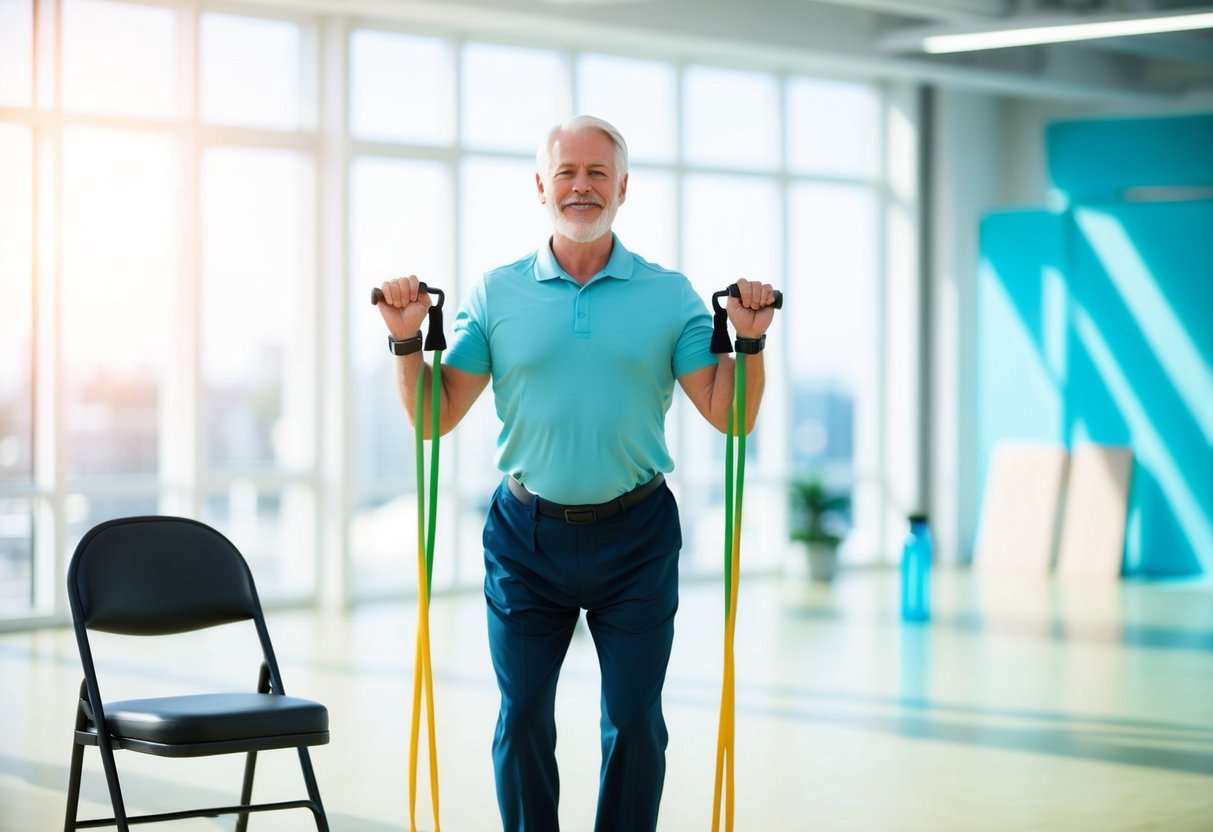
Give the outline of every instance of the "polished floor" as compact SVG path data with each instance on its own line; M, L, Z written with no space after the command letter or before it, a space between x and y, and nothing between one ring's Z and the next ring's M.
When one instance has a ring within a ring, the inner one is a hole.
M743 581L738 626L736 830L812 830L997 832L1150 830L1213 831L1213 587L1207 582L1133 583L1091 587L1021 579L981 579L963 571L936 576L933 623L909 627L898 622L894 573L867 571L843 574L829 588L786 577ZM333 741L313 755L334 832L408 830L407 753L415 607L403 602L361 607L349 615L273 612L269 620L289 693L321 699L330 707ZM79 662L70 630L0 635L0 831L29 832L60 829ZM497 698L486 649L483 604L475 594L435 598L432 612L443 828L451 832L498 830L489 754ZM685 584L665 702L671 738L660 829L669 832L709 831L718 706L723 599L718 584ZM591 830L598 764L596 663L591 639L579 628L562 676L558 705L562 830ZM164 812L186 801L229 803L238 790L239 770L228 760L158 760L120 751L129 807ZM189 669L166 675L159 647L105 648L116 669L105 695L116 698L139 683L170 693L234 655L238 628L226 627L165 650L194 656ZM289 751L262 755L258 799L293 796L300 788ZM106 812L106 792L94 749L87 753L82 818ZM250 830L308 830L305 813L255 816ZM145 828L232 829L232 820L199 820ZM417 810L417 829L434 829L427 802Z

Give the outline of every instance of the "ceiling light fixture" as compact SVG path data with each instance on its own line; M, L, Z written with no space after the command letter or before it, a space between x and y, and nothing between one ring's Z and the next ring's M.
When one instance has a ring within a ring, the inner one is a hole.
M1182 13L1144 17L1092 19L1062 23L1041 22L1027 25L1023 22L1010 21L1002 28L970 32L944 33L922 36L921 47L925 52L934 54L1004 48L1020 46L1213 28L1213 10L1198 13Z

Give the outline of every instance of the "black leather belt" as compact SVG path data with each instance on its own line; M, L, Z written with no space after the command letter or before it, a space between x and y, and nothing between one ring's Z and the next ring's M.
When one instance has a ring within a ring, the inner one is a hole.
M506 475L506 480L513 495L526 505L536 504L537 511L540 515L560 519L572 525L587 525L610 519L621 514L627 509L641 502L654 492L664 481L664 474L658 473L651 480L613 500L598 504L578 505L564 505L547 500L532 493L511 476Z

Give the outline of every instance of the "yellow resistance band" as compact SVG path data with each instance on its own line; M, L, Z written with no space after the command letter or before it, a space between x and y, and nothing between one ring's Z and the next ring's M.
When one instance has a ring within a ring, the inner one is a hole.
M725 600L726 604L722 687L716 762L712 832L720 832L722 796L725 810L724 825L725 832L732 832L735 806L734 769L735 749L734 745L735 681L734 642L739 579L741 531L746 439L745 425L746 379L746 357L738 354L735 361L734 396L726 431L725 476ZM734 438L736 434L736 477L734 482Z
M414 415L417 487L417 553L419 593L409 763L409 796L410 830L417 832L416 815L417 773L421 702L424 683L432 808L434 821L434 832L440 832L439 809L439 785L434 710L433 679L429 632L429 602L431 594L439 462L440 383L442 350L436 350L434 354L431 393L431 460L429 486L429 510L427 515L423 426L424 404L424 372L419 372Z

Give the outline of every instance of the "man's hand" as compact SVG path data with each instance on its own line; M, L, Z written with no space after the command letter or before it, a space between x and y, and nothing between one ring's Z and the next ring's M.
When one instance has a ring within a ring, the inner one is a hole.
M738 289L739 297L728 296L726 311L738 338L756 339L766 332L774 317L774 290L771 285L739 278L736 282Z
M421 325L431 305L430 294L420 290L420 282L416 274L383 282L380 287L384 295L384 300L377 305L393 339L402 340L414 337L420 332Z

